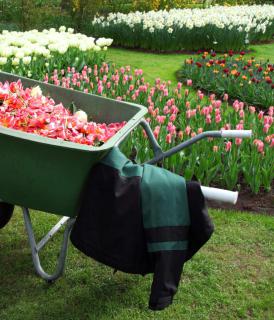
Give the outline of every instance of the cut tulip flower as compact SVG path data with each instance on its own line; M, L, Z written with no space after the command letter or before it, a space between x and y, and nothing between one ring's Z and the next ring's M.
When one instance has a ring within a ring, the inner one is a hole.
M61 104L57 104L50 98L43 96L39 86L32 88L23 89L20 79L18 82L6 83L0 83L0 125L5 127L39 135L50 138L58 139L93 146L98 146L105 142L124 126L125 122L120 123L102 124L88 121L87 115L84 111L80 110L73 114Z

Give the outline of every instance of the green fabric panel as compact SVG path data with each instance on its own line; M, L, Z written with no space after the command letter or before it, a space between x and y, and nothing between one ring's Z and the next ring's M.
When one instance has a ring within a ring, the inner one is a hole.
M188 241L169 241L167 242L159 242L149 243L147 244L148 250L148 252L167 251L172 250L187 250L188 246Z
M142 207L144 223L144 228L150 228L172 226L177 226L190 225L190 221L187 197L186 184L184 178L169 171L152 165L144 165L144 170L141 184L142 200Z
M120 151L118 147L113 147L113 148L107 155L104 159L100 161L101 163L114 168L120 171L120 175L126 177L132 177L137 176L141 177L143 173L143 167L140 165L134 164Z

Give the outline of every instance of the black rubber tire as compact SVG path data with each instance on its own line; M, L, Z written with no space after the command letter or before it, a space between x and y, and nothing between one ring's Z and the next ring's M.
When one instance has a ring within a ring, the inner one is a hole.
M1 229L8 223L12 216L14 209L14 205L8 203L2 202L0 202L0 229Z

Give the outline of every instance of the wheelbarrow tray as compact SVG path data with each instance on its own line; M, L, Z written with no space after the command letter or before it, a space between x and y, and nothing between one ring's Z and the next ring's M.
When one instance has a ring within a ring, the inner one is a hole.
M69 107L73 102L78 109L84 110L96 122L107 123L127 121L126 125L102 146L94 147L40 136L0 126L0 199L9 203L38 210L70 217L76 216L80 206L81 194L91 168L107 154L114 146L118 144L136 127L147 112L146 108L136 104L123 102L75 91L6 73L0 72L0 82L21 80L24 87L33 87L39 85L44 95L53 98L56 103L62 102L65 107Z

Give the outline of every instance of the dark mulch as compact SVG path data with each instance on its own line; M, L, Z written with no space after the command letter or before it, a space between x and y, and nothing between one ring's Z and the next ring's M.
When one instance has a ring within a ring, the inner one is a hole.
M237 203L235 205L212 201L208 201L208 206L211 208L229 209L233 210L246 211L253 213L258 213L270 215L274 215L274 193L273 188L269 193L261 192L257 195L253 194L248 190L239 191L239 195Z

